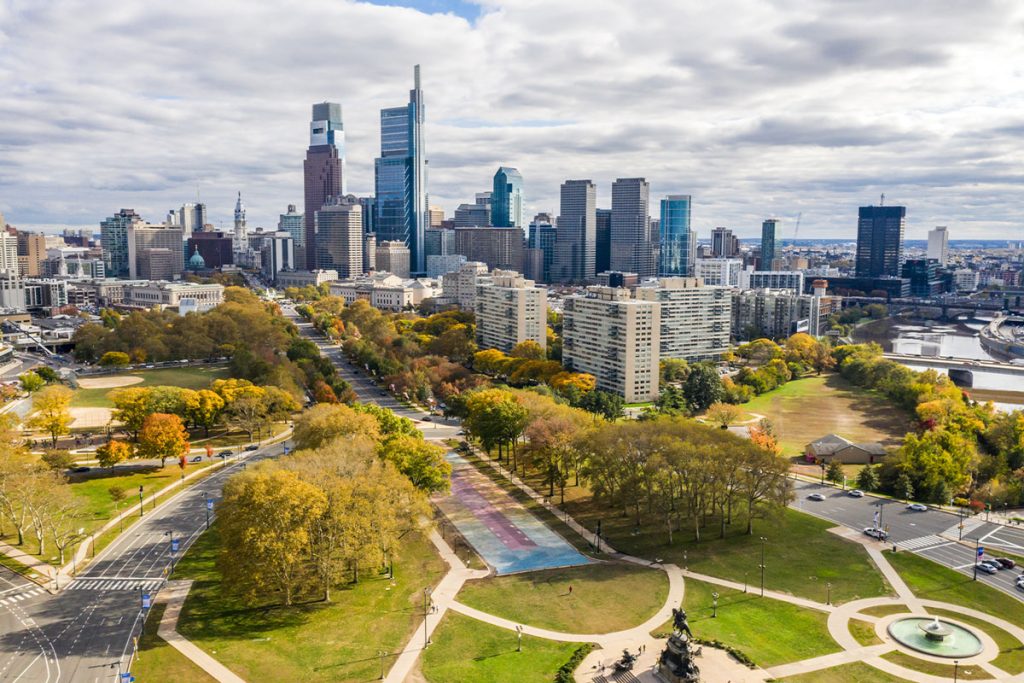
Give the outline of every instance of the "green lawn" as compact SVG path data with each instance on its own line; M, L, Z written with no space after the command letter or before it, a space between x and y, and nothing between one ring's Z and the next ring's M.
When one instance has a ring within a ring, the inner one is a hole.
M889 605L884 605L869 607L860 610L861 613L872 616L881 617L901 613L909 613L910 609L906 605L900 604L893 604Z
M906 432L912 428L907 415L884 397L851 384L837 374L829 373L823 375L803 378L789 382L780 388L756 397L741 407L748 413L755 413L766 416L772 421L785 455L802 455L807 444L826 434L835 433L857 442L880 442L888 446L898 445Z
M759 666L768 667L837 652L841 649L828 633L826 613L803 608L784 602L688 579L686 585L684 604L690 627L695 637L704 640L717 640L742 652ZM712 592L719 593L717 617L712 617ZM666 633L671 627L671 623L667 623L659 630Z
M905 683L905 679L898 678L861 662L854 663L775 680L775 683Z
M467 582L457 599L471 607L521 623L552 630L575 633L604 633L627 629L639 625L656 613L668 597L668 579L664 572L625 563L609 563L488 578Z
M848 627L851 634L861 645L866 646L881 644L883 641L878 637L875 629L875 625L869 622L857 619L850 619Z
M448 612L433 636L433 644L426 650L420 665L423 678L430 683L550 683L561 666L566 663L581 644L558 642L526 636L522 640L522 652L517 652L517 634L455 613Z
M395 582L382 577L363 577L357 585L334 591L332 604L314 600L288 608L280 606L275 598L262 605L248 606L223 592L215 562L219 547L215 528L201 536L178 565L174 577L195 579L178 624L180 632L248 681L366 681L378 679L380 666L379 651L388 652L388 667L422 621L422 589L437 584L446 568L427 539L418 532L405 535L395 565Z
M952 680L954 673L954 665L927 661L901 651L892 651L880 656L886 660L915 671ZM959 680L992 680L992 675L979 666L960 665L957 672Z
M105 378L129 376L142 378L142 382L130 385L134 387L145 387L163 385L175 386L191 389L206 389L215 379L226 379L230 376L227 368L223 366L199 365L126 372L126 374L93 376ZM113 407L106 395L115 389L105 388L88 389L80 388L75 391L71 407ZM88 375L80 379L89 379Z
M1000 650L1000 655L992 662L999 668L1012 674L1024 673L1024 645L1008 632L983 620L953 611L929 608L929 614L948 617L966 623L988 634L995 642Z
M137 653L132 665L132 673L138 681L148 683L158 683L162 681L178 683L212 683L216 680L209 675L157 635L160 620L166 607L165 603L152 606L151 613L146 620L143 632L139 640Z

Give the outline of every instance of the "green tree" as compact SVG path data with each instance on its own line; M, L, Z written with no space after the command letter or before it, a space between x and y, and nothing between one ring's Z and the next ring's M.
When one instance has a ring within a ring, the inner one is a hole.
M70 413L70 404L73 394L71 390L61 385L50 385L38 391L35 396L33 402L34 413L27 422L28 427L44 431L50 435L52 447L56 448L58 438L62 435L69 433L72 419Z
M619 395L604 391L598 390L593 390L584 394L575 405L580 408L602 416L607 420L612 421L616 420L622 416L624 407L624 399Z
M901 472L898 476L895 483L895 491L898 496L906 501L910 501L914 496L914 489L912 481L909 475L905 472Z
M149 388L137 387L130 387L113 390L106 395L114 405L112 413L112 420L121 423L122 429L134 439L138 439L138 434L148 416L152 414L150 399L151 392Z
M661 383L666 384L684 381L689 373L689 364L684 359L669 358L665 358L660 361L659 367Z
M516 444L526 426L529 413L526 408L515 395L508 391L497 389L486 389L472 393L467 400L468 414L463 423L466 430L478 438L487 451L497 446L500 460L502 453L502 449L511 447L511 453L515 467Z
M378 448L379 456L394 465L416 488L428 493L447 491L450 485L451 465L445 457L445 448L416 437L407 435L393 435L381 443Z
M54 449L49 449L42 454L41 459L44 464L50 469L54 471L62 472L72 467L77 460L68 450Z
M303 412L295 422L294 437L297 449L316 449L342 436L364 435L375 441L379 439L380 430L377 419L372 415L358 412L352 408L341 404L318 404Z
M716 368L711 364L702 364L693 365L683 387L684 393L692 411L699 412L706 410L712 404L721 401L724 397L724 391L721 379Z
M124 367L130 364L130 358L128 354L120 351L107 351L100 359L98 364L102 367Z
M834 459L829 462L826 471L826 479L836 484L842 483L844 480L845 474L841 463L838 460Z
M23 390L29 393L35 393L44 387L46 383L38 373L30 371L19 376L20 385Z
M868 464L858 473L857 482L857 487L862 490L867 491L875 491L879 486L879 479L875 465Z

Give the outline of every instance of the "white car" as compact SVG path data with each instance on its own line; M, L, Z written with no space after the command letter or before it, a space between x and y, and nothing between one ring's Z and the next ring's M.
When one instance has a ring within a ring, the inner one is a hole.
M857 498L861 498L865 495L863 491L856 489L854 489L849 491L847 495L851 497Z
M907 505L906 510L921 512L929 510L926 505L919 503L912 503Z
M978 563L976 566L978 570L988 574L996 574L998 570L994 567L988 564Z
M825 496L820 493L813 493L808 496L808 500L819 501L825 501Z

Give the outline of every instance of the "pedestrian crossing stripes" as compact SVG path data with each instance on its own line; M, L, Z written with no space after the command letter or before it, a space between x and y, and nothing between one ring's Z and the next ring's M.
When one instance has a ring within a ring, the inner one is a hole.
M928 535L897 542L897 545L909 550L918 550L947 542L946 540L936 535Z
M952 538L962 538L977 528L985 524L983 520L976 518L968 518L963 520L963 528L961 532L959 525L955 525L943 532L943 535Z
M46 591L40 587L36 587L11 595L4 595L0 600L0 605L11 605L24 600L44 594Z
M163 579L101 579L79 578L68 585L65 590L110 591L121 591L154 590L160 587Z

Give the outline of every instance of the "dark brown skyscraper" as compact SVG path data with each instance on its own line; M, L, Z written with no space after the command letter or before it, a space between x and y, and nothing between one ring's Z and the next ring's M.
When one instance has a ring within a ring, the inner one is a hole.
M317 261L315 215L324 205L329 197L343 196L344 192L344 134L340 104L326 102L313 105L310 129L310 143L304 164L305 234L305 263L307 269L313 269Z

